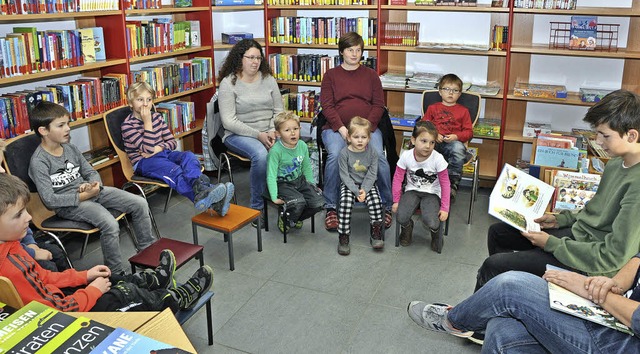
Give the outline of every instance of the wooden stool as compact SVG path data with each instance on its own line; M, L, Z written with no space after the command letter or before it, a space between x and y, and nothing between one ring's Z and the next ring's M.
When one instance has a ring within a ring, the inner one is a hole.
M204 212L192 217L192 223L193 241L197 246L198 242L197 227L199 226L223 233L225 242L228 242L229 262L231 271L235 270L234 263L233 246L232 237L233 233L255 220L258 222L257 232L258 251L262 252L262 240L260 220L261 211L233 204L230 204L229 210L226 216L222 217L216 213Z

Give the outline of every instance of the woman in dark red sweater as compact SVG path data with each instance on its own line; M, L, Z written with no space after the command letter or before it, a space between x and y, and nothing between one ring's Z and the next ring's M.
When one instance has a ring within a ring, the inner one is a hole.
M336 211L340 181L338 170L338 156L342 148L346 146L347 127L351 119L355 116L362 116L371 122L372 130L370 145L376 150L379 156L377 183L386 210L385 215L385 227L389 227L391 223L391 209L392 201L390 168L383 152L383 139L378 124L384 112L384 97L381 82L376 72L370 68L360 65L364 44L362 37L354 32L349 32L341 37L338 44L343 63L339 66L327 71L322 80L321 93L322 112L327 121L322 132L322 141L328 153L327 160L325 164L323 193L325 198L325 207L327 211L325 222L326 229L330 231L337 231L338 221Z

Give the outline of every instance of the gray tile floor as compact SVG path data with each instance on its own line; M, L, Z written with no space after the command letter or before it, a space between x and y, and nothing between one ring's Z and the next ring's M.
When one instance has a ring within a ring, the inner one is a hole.
M463 187L452 210L449 235L445 237L443 253L438 255L429 249L430 237L419 222L414 230L414 243L408 247L394 247L395 224L387 231L385 249L379 253L371 249L368 239L368 216L364 209L354 210L351 256L339 256L336 251L337 234L326 232L323 227L324 215L316 215L317 233L311 234L309 222L300 230L291 231L286 245L276 227L275 211L270 213L270 232L263 232L263 252L257 252L256 230L248 226L234 235L235 271L229 271L227 248L220 233L199 229L199 240L205 247L205 261L215 269L213 302L214 344L208 347L206 332L206 318L203 310L185 325L185 331L199 353L480 353L480 347L466 340L427 331L414 324L405 313L408 301L417 300L455 304L472 294L477 269L486 256L486 229L495 220L487 214L489 190L482 190L475 205L475 216L472 225L467 225L466 219L470 190ZM191 242L192 236L190 218L196 213L189 201L179 195L172 197L167 214L162 213L166 192L159 192L149 198L162 235ZM92 237L85 258L74 261L77 268L84 269L103 261L98 238ZM248 169L234 172L239 205L248 205ZM130 237L122 233L121 246L125 259L135 253ZM178 271L178 279L186 279L197 269L197 262L193 261ZM73 259L80 257L80 238L66 241Z

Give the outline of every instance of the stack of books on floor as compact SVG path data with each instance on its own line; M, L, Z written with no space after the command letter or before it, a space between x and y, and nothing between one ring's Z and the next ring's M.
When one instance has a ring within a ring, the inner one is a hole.
M84 317L74 317L35 301L17 310L0 303L2 310L0 318L0 353L72 353L151 353L156 352L189 353L185 351L134 332L121 328L113 328Z

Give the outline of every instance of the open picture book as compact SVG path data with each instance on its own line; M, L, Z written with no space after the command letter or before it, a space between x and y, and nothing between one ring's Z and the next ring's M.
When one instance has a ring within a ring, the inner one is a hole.
M548 283L550 307L555 310L563 312L622 332L632 335L634 335L633 331L627 326L623 324L601 307L591 301L569 291L553 283ZM554 270L567 271L567 270L547 264L547 270Z
M550 201L554 191L553 187L538 179L533 177L511 165L505 164L502 171L490 196L489 207L489 214L505 222L521 231L539 231L541 226L533 221L543 215Z

